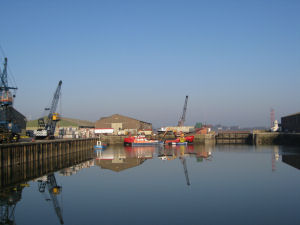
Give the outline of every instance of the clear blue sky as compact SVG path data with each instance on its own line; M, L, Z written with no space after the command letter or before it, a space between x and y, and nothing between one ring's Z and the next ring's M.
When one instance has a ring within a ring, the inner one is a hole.
M182 111L185 95L190 95L188 106L186 125L193 125L198 121L214 124L253 126L270 124L270 108L274 107L277 120L284 115L300 111L300 0L235 0L179 1L175 0L97 1L53 0L49 1L31 0L7 1L1 0L0 5L0 43L5 52L18 87L15 107L30 119L34 119L42 115L42 110L50 101L59 80L63 80L61 110L64 116L95 121L101 117L117 113L153 123L154 127L176 124Z

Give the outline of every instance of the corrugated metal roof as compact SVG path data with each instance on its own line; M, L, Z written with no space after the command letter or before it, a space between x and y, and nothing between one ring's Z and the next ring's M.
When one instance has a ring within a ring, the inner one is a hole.
M118 116L125 118L134 120L144 123L151 124L151 123L143 121L137 119L122 115L118 114L113 114L113 115L105 117L102 117L98 120L100 120L113 117Z

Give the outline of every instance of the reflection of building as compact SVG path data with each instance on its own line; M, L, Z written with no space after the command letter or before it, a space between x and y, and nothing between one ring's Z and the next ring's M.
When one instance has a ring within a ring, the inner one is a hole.
M295 155L297 154L285 155L283 153L282 158L282 162L283 162L295 168L300 169L300 156L299 154Z
M94 160L89 160L91 161L87 161L70 167L64 169L60 171L59 172L60 175L65 176L69 176L74 175L79 171L85 168L89 168L93 166L94 166Z
M300 113L296 113L296 114L289 115L281 118L281 123L282 131L289 132L300 132Z
M152 124L128 117L117 114L108 117L104 117L95 122L96 133L98 128L99 129L106 129L110 128L113 129L113 134L118 134L118 132L124 131L128 131L133 133L137 133L140 130L152 130Z
M95 165L97 165L103 169L108 169L113 171L118 172L134 167L141 165L146 159L153 158L153 155L155 148L154 146L151 146L147 147L127 147L125 150L123 147L119 149L116 149L110 148L104 151L97 151L97 157L95 163Z
M160 159L165 160L171 160L176 159L176 158L181 156L188 157L196 157L198 163L199 162L203 161L203 159L207 159L210 160L211 158L211 151L209 147L202 145L204 146L197 146L197 148L194 148L194 145L189 145L185 146L179 145L175 146L169 145L167 145L163 147L165 148L159 149L158 156Z

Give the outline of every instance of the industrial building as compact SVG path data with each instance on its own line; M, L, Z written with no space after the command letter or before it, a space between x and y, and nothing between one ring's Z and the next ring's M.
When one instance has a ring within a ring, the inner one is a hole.
M26 127L26 121L27 123L26 117L19 112L15 109L12 107L7 107L7 109L5 110L1 108L0 111L0 121L8 121L8 123L11 123L15 125L18 133L25 133Z
M125 116L117 114L115 114L108 117L104 117L99 119L95 124L95 133L105 133L105 131L115 134L123 134L122 132L126 131L127 132L136 133L140 131L152 131L152 124L147 122L142 121Z
M159 132L172 131L187 133L193 132L195 131L195 127L193 126L175 126L171 127L172 126L168 127L163 127L158 130Z
M300 132L300 112L298 113L282 117L281 120L281 125L282 131L287 132Z

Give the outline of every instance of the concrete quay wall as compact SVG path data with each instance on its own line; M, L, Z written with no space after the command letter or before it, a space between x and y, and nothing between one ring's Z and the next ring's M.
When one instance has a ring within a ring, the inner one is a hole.
M281 133L273 132L275 133L268 132L264 132L266 133L254 133L254 141L253 139L254 144L259 145L270 145L274 144L279 145L293 145L300 146L300 133Z
M94 152L89 149L86 149L69 154L65 154L57 157L44 158L41 160L33 161L29 161L23 162L17 165L7 166L0 168L0 189L5 188L17 185L21 183L25 183L32 180L51 173L76 165L89 160L93 159Z
M42 141L30 142L25 142L9 144L4 144L0 145L0 168L3 167L17 165L23 163L34 161L40 161L47 158L59 157L63 155L75 153L84 150L92 150L94 145L96 144L97 138L89 138L87 139L62 139Z
M100 138L101 141L110 145L119 145L119 144L123 145L124 143L124 138L129 137L127 136L109 136L101 135ZM197 144L214 143L215 141L215 135L213 134L196 134L194 138L194 143ZM175 139L175 136L173 135L167 135L165 136L164 136L163 140L174 139ZM151 139L160 140L161 138L161 136L146 136L146 138Z

